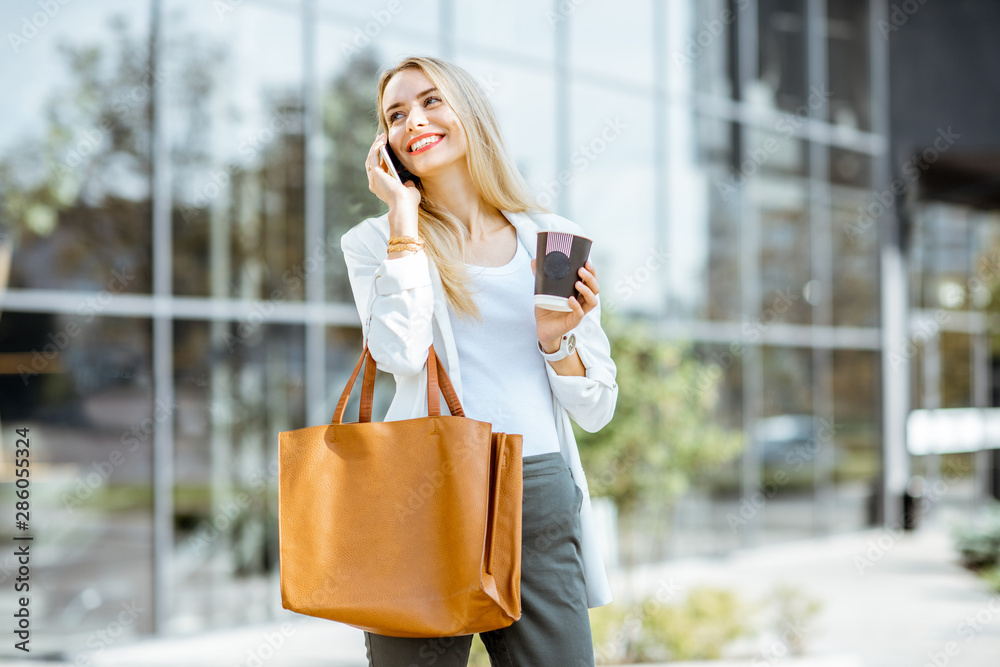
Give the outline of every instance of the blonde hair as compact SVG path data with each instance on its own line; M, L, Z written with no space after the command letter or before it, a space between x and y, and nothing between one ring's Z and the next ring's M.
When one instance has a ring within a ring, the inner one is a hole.
M394 67L383 71L378 82L377 109L379 132L389 132L386 120L382 112L384 91L392 77L403 70L418 69L431 81L455 112L466 136L467 150L466 158L472 181L484 201L499 210L522 212L529 210L546 210L537 203L508 153L492 106L471 74L454 64L432 57L407 57ZM470 278L463 262L469 229L443 206L429 197L419 185L422 197L418 212L418 226L425 243L424 248L437 267L446 296L453 310L460 315L480 318L480 313L472 297Z

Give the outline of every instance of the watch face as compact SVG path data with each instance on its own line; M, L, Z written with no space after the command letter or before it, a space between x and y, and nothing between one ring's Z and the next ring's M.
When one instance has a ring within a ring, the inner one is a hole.
M575 334L570 334L567 341L567 352L571 353L575 350L576 339Z

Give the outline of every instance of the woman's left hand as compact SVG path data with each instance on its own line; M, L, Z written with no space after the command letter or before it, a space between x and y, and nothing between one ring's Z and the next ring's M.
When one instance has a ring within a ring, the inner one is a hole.
M568 301L572 311L568 312L554 311L535 306L535 314L538 339L544 349L549 353L554 352L559 348L561 337L579 325L585 315L597 306L597 295L600 289L595 270L589 259L579 271L580 280L576 281L576 288L581 295L582 301L578 301L576 297L570 297ZM536 262L533 258L531 266L534 275Z

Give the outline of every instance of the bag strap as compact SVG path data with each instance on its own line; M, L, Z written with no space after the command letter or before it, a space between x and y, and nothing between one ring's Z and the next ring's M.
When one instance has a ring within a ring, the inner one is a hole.
M436 361L437 373L440 385L440 390L444 395L451 415L456 416L466 416L448 375L439 357L435 355ZM430 350L433 351L433 345Z
M371 421L376 365L366 344L358 361L343 391L334 413L331 424L341 424L349 397L363 364L365 371L362 382L361 402L359 410L359 423L367 423ZM439 393L443 393L451 414L455 416L466 416L444 366L431 345L428 350L427 375L428 416L440 416L440 404Z
M362 383L361 404L359 410L359 422L371 422L376 365L366 344L361 355L343 391L337 406L331 424L341 424L349 397L363 363L365 364L365 372Z

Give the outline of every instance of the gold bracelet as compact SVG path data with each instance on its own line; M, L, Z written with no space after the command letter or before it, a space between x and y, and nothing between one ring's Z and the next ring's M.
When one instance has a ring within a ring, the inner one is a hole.
M386 252L411 251L416 252L420 250L421 246L415 243L394 243L396 244L389 245Z
M418 237L406 236L395 236L389 238L388 243L389 246L400 244L415 244L422 247L424 244L424 240Z

